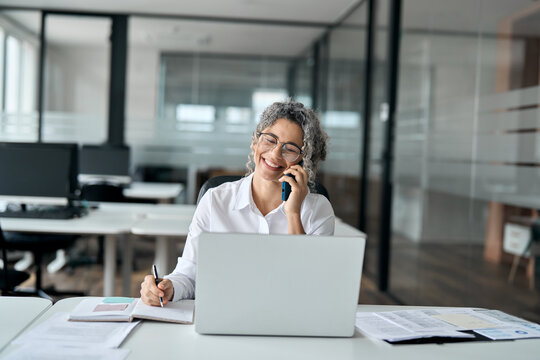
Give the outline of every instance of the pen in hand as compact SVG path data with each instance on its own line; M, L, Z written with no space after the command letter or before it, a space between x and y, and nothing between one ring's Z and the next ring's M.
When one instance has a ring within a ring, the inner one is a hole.
M159 283L159 279L156 265L154 264L152 268L153 270L153 274L155 278L155 281L156 287ZM163 307L163 299L160 295L159 299L161 307Z

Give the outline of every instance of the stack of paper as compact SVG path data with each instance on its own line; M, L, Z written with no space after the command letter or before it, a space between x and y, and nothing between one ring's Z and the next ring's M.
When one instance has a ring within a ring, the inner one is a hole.
M414 339L431 338L453 338L472 339L476 338L472 332L493 340L532 338L540 338L540 325L512 316L496 310L485 310L466 308L447 308L441 309L406 310L386 312L356 312L356 327L367 336L390 342L400 342Z
M16 339L13 343L22 346L9 354L11 359L44 359L59 360L64 359L75 360L92 359L121 360L126 358L129 354L129 349L117 349L125 339L141 321L132 321L136 318L142 318L173 322L188 323L193 322L193 315L194 305L193 301L184 301L168 304L165 308L148 306L138 299L117 297L91 298L82 300L71 314L60 312L53 315L48 319Z
M82 359L93 358L96 351L100 354L99 359L124 360L130 352L126 349L117 349L130 332L137 326L140 322L122 323L104 323L100 322L86 323L68 321L69 313L59 312L31 330L14 340L14 344L23 345L9 356L13 359L46 359L50 358L59 359Z

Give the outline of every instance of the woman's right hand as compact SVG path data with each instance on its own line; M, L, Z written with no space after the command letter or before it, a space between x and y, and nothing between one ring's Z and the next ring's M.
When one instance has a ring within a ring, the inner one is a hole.
M157 287L155 283L155 278L151 275L146 275L144 280L141 284L141 288L140 292L141 296L141 299L145 304L153 306L160 306L159 296L163 297L163 305L165 306L168 302L172 300L174 293L174 288L172 282L168 279L161 279Z

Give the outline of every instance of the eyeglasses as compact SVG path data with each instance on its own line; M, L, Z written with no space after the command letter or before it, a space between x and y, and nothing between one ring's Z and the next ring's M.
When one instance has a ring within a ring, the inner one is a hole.
M284 160L291 163L295 161L303 154L300 148L296 145L292 143L283 143L279 141L276 135L269 133L258 132L257 135L259 137L258 141L258 145L262 151L270 151L274 150L277 145L280 144L282 145L281 150L281 155Z

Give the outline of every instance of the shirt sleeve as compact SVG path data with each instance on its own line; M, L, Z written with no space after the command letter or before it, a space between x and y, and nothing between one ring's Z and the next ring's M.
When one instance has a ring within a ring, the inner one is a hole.
M311 218L309 230L306 233L309 235L325 235L330 236L334 235L335 223L335 217L333 209L331 204L327 198L319 194L315 203L313 207L312 218Z
M210 222L212 207L212 189L209 189L198 204L190 226L182 256L178 258L177 266L171 274L165 276L165 278L171 280L174 288L174 295L172 301L177 301L183 299L193 299L195 296L196 274L197 263L198 243L199 237L201 233L210 231Z

